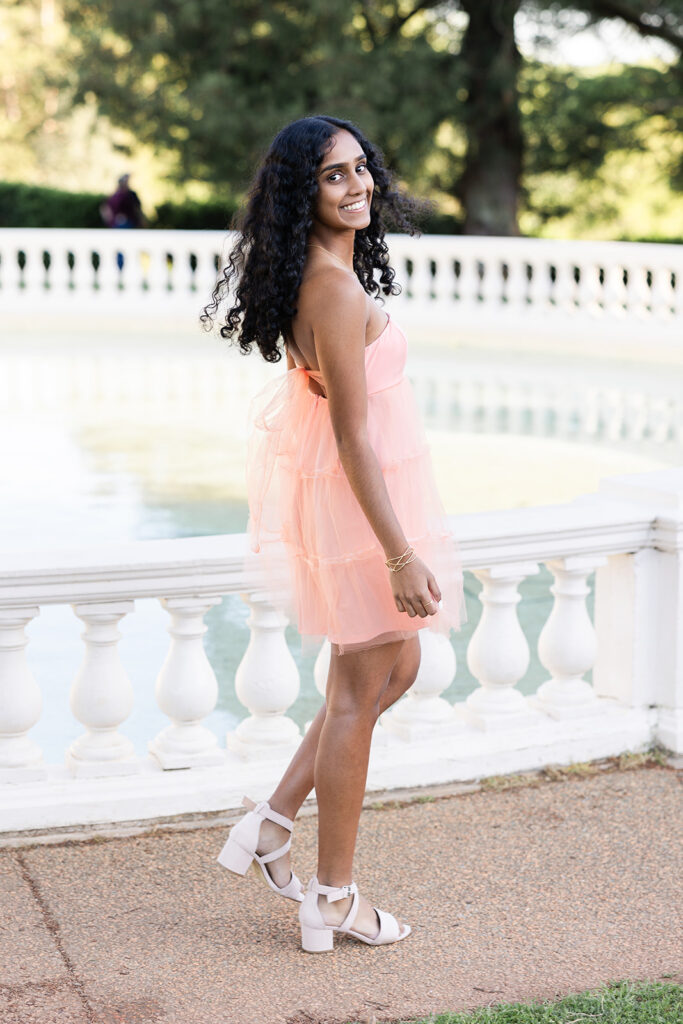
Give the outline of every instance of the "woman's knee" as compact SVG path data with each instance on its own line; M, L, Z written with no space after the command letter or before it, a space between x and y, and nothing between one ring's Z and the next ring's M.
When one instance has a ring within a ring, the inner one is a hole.
M416 635L404 642L404 648L396 661L383 692L383 696L391 696L392 700L396 699L408 690L415 681L421 663L421 650L419 637Z
M381 692L369 688L365 691L355 689L331 686L328 684L326 699L326 716L361 720L365 722L376 722L380 712Z

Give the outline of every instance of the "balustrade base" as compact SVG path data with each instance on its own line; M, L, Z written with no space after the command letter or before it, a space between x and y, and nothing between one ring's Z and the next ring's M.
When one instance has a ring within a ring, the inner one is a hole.
M153 740L148 743L149 753L154 757L161 768L165 770L175 770L200 767L208 767L224 763L225 757L224 752L220 750L217 744L213 749L192 753L180 750L177 751L166 749L163 743Z
M454 707L456 715L462 723L486 732L503 733L510 731L531 730L537 729L547 723L547 717L538 710L529 705L513 711L490 712L475 710L465 704L459 704Z
M70 774L75 778L83 779L127 776L139 773L140 769L140 760L136 755L121 760L101 761L88 761L77 758L68 750L65 756L65 764Z
M430 737L455 734L467 727L457 714L454 707L442 698L427 701L407 697L382 716L381 721L384 729L389 733L408 742L428 741Z
M568 703L563 704L547 701L537 695L526 698L530 705L556 720L578 719L602 713L602 705L597 697L585 702L572 704Z
M243 740L233 732L227 734L226 739L227 750L234 754L242 760L252 762L288 762L296 751L301 741L301 735L293 742L267 745L262 745Z
M659 721L656 708L628 708L600 698L603 715L560 722L544 715L542 728L486 732L469 724L450 734L446 731L419 741L406 742L394 735L380 735L371 748L367 792L472 780L556 765L564 765L645 750L654 740ZM183 815L222 813L240 807L243 794L266 798L279 781L284 766L276 760L245 760L228 751L222 765L179 771L163 771L151 755L140 759L140 774L108 779L71 778L65 766L47 766L48 779L24 785L0 785L0 833L118 823L157 822Z
M18 783L38 781L46 779L48 775L47 769L43 764L31 766L0 768L0 784L5 783Z

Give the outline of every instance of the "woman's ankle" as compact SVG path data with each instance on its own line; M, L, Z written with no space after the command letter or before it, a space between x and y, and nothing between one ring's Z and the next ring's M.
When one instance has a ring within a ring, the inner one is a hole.
M267 802L272 810L294 821L301 805L297 805L292 803L288 803L278 796L271 796Z

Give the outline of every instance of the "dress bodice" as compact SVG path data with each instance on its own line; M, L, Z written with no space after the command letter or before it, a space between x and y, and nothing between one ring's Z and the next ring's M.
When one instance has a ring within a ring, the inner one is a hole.
M379 336L365 348L366 383L368 395L381 391L398 383L403 377L407 353L407 339L392 317L387 313L387 321ZM300 372L315 379L324 389L324 378L321 371L297 366L289 372Z

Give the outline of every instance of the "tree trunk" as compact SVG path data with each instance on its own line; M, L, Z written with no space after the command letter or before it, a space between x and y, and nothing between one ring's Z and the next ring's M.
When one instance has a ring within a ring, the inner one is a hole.
M465 106L467 145L465 169L457 187L457 196L466 210L465 233L477 235L519 235L517 216L523 148L518 101L518 75L521 58L514 37L514 18L522 0L461 0L461 5L470 18L459 57L464 65L468 94Z

